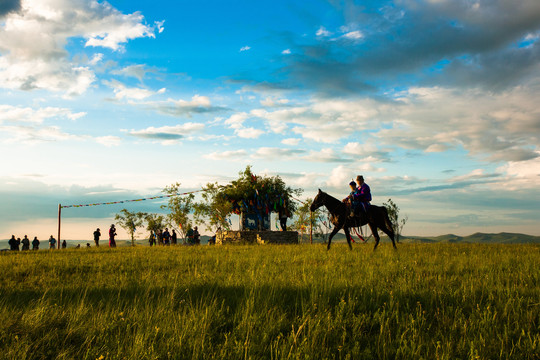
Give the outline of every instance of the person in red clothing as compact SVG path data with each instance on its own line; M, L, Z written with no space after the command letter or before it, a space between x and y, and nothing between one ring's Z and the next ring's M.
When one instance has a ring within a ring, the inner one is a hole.
M115 236L117 235L116 232L115 226L116 225L112 224L109 231L109 245L111 248L115 248L116 247Z

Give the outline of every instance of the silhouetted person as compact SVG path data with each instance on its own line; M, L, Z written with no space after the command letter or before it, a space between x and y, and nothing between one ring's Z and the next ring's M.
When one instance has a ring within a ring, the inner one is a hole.
M117 235L116 232L115 226L116 225L112 224L109 231L109 247L114 248L116 247L115 236Z
M150 233L149 242L150 246L156 245L156 236L154 231L152 230Z
M39 250L40 241L35 237L32 242L32 250Z
M198 227L196 226L195 225L193 232L193 238L194 244L199 245L200 243L200 235L198 231Z
M99 247L99 242L101 234L100 230L98 227L95 232L94 230L93 236L94 234L94 240L96 247Z
M171 239L171 243L174 245L178 244L177 243L177 235L174 229L172 230Z
M55 249L56 245L56 240L53 236L52 234L49 239L49 243L50 249Z
M17 245L17 241L14 235L13 234L11 238L8 242L11 251L16 251L18 250Z
M27 236L28 235L25 235L21 242L22 244L22 249L23 251L30 250L30 241Z
M63 240L61 245L62 249L63 249L67 248L67 244L66 240Z
M16 243L16 251L20 251L20 249L21 239L19 238L17 238Z
M164 245L169 245L170 241L170 234L167 227L165 230L162 235L163 237L163 241Z
M281 208L278 213L280 224L282 231L287 231L287 217L288 219L287 213L287 209L285 208Z

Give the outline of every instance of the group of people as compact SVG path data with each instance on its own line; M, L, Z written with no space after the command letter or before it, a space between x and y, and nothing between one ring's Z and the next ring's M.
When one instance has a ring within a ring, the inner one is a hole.
M116 247L116 241L115 239L117 235L115 225L111 224L109 231L109 247L114 248ZM96 248L97 247L99 247L99 243L101 235L101 231L98 227L93 233L94 240Z
M171 233L167 227L165 230L151 231L150 233L149 242L150 246L159 245L176 245L178 241L178 237L176 232L173 228ZM186 234L187 238L187 244L192 245L196 245L200 244L200 234L196 225L193 229L189 228ZM115 225L111 224L109 231L109 247L113 248L116 247L116 241L115 239L117 235ZM95 245L98 248L101 235L101 231L98 227L93 233Z
M178 243L178 239L176 231L173 228L171 233L166 227L164 230L151 231L149 241L150 246L159 245L175 245ZM193 229L189 228L186 233L187 243L189 245L196 245L200 244L200 234L196 225Z
M172 245L170 244L176 245L177 243L177 234L175 230L173 229L171 234L168 229L169 228L165 228L165 230L160 229L156 231L151 231L149 239L149 242L150 246L159 245Z
M30 245L32 245L32 250L39 250L40 244L40 240L35 236L31 243L27 235L24 235L23 239L17 238L13 234L8 243L11 251L17 251L21 250L23 251L30 250ZM51 235L49 239L49 249L56 249L56 239ZM66 248L67 244L65 240L62 243L62 248ZM22 244L22 249L20 248Z

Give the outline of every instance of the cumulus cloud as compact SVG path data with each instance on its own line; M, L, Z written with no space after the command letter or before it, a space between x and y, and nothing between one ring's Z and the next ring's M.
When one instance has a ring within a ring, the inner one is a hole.
M320 162L325 162L330 163L332 162L349 163L354 160L350 158L345 158L332 149L330 148L326 148L319 151L312 151L306 156L303 158L309 161Z
M39 108L37 109L29 107L22 107L7 105L0 105L0 124L5 123L12 123L16 124L21 123L25 123L40 124L49 119L66 118L72 120L76 120L86 115L86 113L82 112L75 113L66 108L50 107Z
M243 150L233 150L231 151L224 151L214 152L204 155L203 157L207 159L216 160L232 160L232 161L245 159L248 155L247 151Z
M472 155L491 161L524 161L538 157L538 149L540 145L540 122L540 111L536 105L536 98L539 91L537 84L527 88L517 87L498 94L491 94L478 89L463 91L446 88L410 88L398 97L399 104L394 107L385 107L387 111L379 113L381 118L398 118L393 123L393 127L379 131L375 136L388 145L392 144L408 149L417 149L430 152L463 147Z
M112 88L115 94L115 98L118 100L126 99L129 100L143 100L151 96L164 93L167 90L163 88L157 91L153 91L143 88L130 88L126 86L122 83L116 80L110 81L104 81L104 84Z
M538 75L537 61L540 51L537 37L540 27L540 3L535 0L522 0L518 5L512 0L501 0L486 2L472 2L467 0L445 1L383 1L336 7L343 15L348 24L331 33L323 25L317 30L315 39L304 38L291 40L291 46L295 46L295 56L281 58L287 63L283 71L289 77L280 79L274 86L303 89L312 88L325 95L378 94L386 91L388 85L399 81L401 86L417 85L420 78L407 76L412 73L419 73L422 84L429 85L436 83L468 88L482 86L487 89L504 89L515 85L532 74Z
M153 109L158 112L163 114L177 117L184 116L190 117L196 114L219 112L227 110L225 107L217 106L213 106L209 98L205 96L194 95L191 100L175 99L170 98L165 101L160 101L141 103ZM165 90L159 90L163 92Z
M243 46L240 50L240 52L242 52L250 50L252 48L249 46Z
M180 140L191 134L202 131L205 127L204 124L190 122L184 124L173 126L149 127L145 129L139 130L132 130L127 133L138 138L157 140L164 141L166 145L172 143L168 141L175 141Z
M110 72L115 75L120 75L128 77L132 77L136 78L140 81L142 81L148 73L155 73L158 71L155 69L149 69L146 65L142 64L138 64L136 65L132 65L124 67Z
M4 20L0 25L0 48L2 55L0 59L0 86L6 88L15 88L24 90L39 89L61 92L71 95L83 94L95 80L95 74L91 69L74 62L65 49L69 38L86 38L85 46L104 47L114 50L120 50L127 41L137 38L154 36L154 27L144 23L144 18L140 13L123 14L106 2L90 2L82 0L27 0L20 3L19 11L7 13Z
M272 147L261 147L254 152L251 157L255 159L259 159L276 160L290 158L298 156L299 154L303 154L304 152L303 150L293 149L287 149Z

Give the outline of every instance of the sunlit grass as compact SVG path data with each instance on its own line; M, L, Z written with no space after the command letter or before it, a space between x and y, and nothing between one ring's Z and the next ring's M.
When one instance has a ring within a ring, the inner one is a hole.
M373 253L371 245L357 245L352 252L339 243L328 252L323 245L269 246L179 247L88 249L1 254L0 259L0 357L8 359L89 359L246 358L412 359L499 358L538 359L540 355L540 245L401 245L396 252L386 243Z

